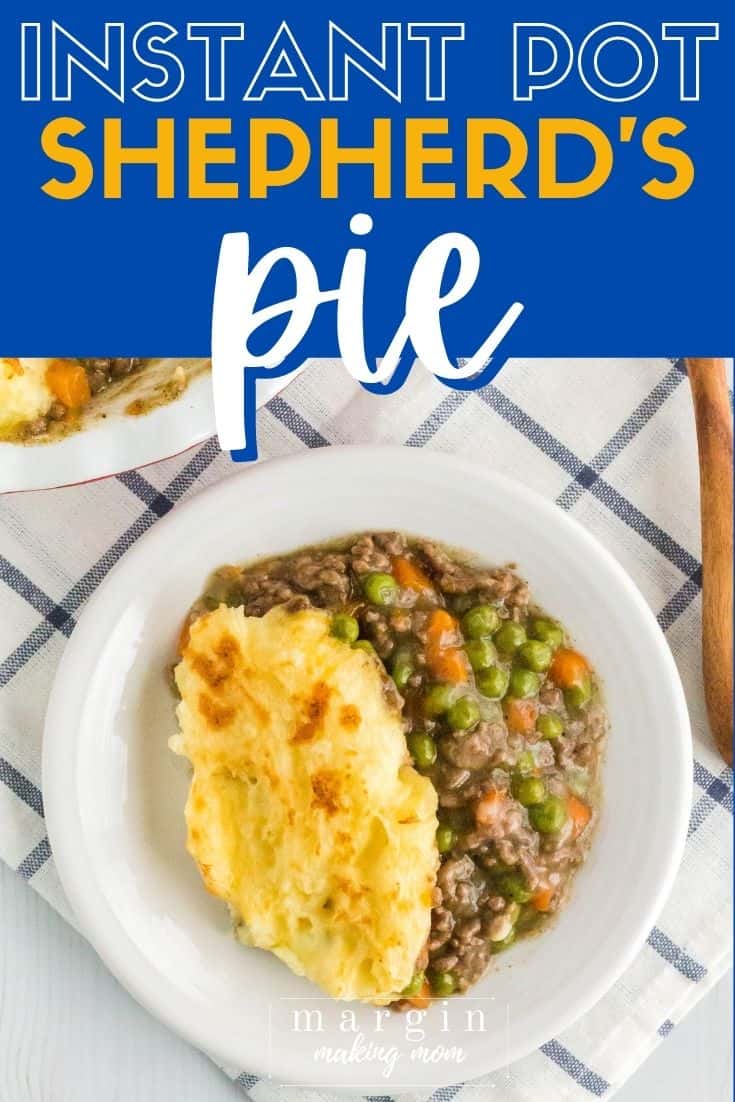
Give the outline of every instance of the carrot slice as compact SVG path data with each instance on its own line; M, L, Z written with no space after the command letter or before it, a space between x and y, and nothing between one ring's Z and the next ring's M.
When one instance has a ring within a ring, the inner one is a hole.
M462 652L457 648L447 648L435 657L433 662L429 662L430 666L437 677L444 681L458 684L466 682L468 678L467 666Z
M49 364L46 373L46 381L52 393L57 400L68 409L77 409L84 405L91 398L91 392L86 372L81 365L68 360L56 359Z
M443 607L432 611L429 622L428 635L429 641L442 645L446 645L450 643L456 643L458 638L458 627L456 619Z
M569 817L572 821L575 839L581 834L589 823L591 816L591 809L573 794L567 796L566 804Z
M431 991L429 983L425 980L418 994L407 999L412 1006L418 1009L426 1009L430 1006L431 1000Z
M431 581L422 569L412 560L405 557L398 557L392 560L392 571L393 575L401 587L413 590L417 592L429 591L433 589Z
M506 700L504 708L506 721L510 730L516 733L529 734L534 731L538 714L538 703L532 699L509 698Z
M506 796L499 791L493 789L484 794L478 801L475 807L475 818L478 825L483 826L489 826L498 821L507 802Z
M590 670L589 664L584 656L578 652L568 648L560 648L556 653L549 669L549 675L556 685L563 689L570 688L579 685L588 677Z
M457 622L446 609L435 609L431 614L427 630L426 651L427 664L432 673L440 680L453 683L462 683L468 680L468 667L466 658L461 648L457 645L459 636Z
M532 899L533 905L537 911L544 913L549 911L553 899L554 891L551 887L538 888Z

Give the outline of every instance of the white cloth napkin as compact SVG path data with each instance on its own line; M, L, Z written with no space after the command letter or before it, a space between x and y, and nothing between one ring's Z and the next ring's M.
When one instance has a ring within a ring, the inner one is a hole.
M418 367L402 390L392 397L374 397L360 388L336 361L316 361L260 412L258 428L261 458L337 443L391 442L456 452L514 476L570 511L614 553L644 594L667 636L685 687L695 737L694 800L685 855L672 897L635 962L609 993L580 1022L525 1059L484 1079L419 1096L437 1102L480 1102L494 1086L510 1102L541 1102L609 1098L730 966L732 772L723 766L708 732L700 667L701 578L697 452L692 408L683 365L666 360L535 360L508 362L494 384L478 392L451 392ZM44 825L40 780L43 717L50 686L63 648L88 597L127 548L177 502L231 472L231 463L212 440L195 450L143 470L78 488L5 496L0 507L0 856L69 920L73 921L56 873ZM259 1102L329 1099L329 1094L277 1087L234 1068L229 1073Z

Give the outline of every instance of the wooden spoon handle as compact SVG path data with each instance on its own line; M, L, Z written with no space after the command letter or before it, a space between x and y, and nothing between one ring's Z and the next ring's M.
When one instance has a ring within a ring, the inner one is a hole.
M703 672L706 703L712 734L725 761L732 765L733 759L733 429L723 360L718 358L694 358L686 359L693 399L698 439L701 501L703 582L702 613Z

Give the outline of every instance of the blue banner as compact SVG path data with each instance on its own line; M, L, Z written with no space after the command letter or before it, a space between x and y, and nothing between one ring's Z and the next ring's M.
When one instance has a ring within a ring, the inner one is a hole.
M439 326L449 362L478 353L499 324L497 356L723 354L733 349L731 285L733 145L731 120L732 9L675 2L614 6L419 3L241 5L187 2L176 5L128 3L102 11L62 3L6 4L2 16L0 68L5 167L1 177L4 255L0 346L7 355L208 355L213 296L223 235L230 234L231 264L253 266L274 249L299 250L303 265L273 255L262 270L257 307L296 296L306 313L281 348L286 369L308 356L340 354L339 330L349 331L353 355L374 370L407 318L407 290L415 276L413 315L424 306L429 328ZM250 353L264 363L288 321L275 310L254 329L251 320ZM409 323L403 356L419 349ZM236 309L234 285L224 296L222 310Z

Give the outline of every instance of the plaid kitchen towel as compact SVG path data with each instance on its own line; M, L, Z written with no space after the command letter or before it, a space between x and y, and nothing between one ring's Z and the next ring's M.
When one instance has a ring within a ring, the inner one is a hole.
M476 392L451 392L418 367L395 397L370 396L336 362L316 361L259 413L259 439L262 458L338 443L398 443L459 453L520 479L571 513L617 556L653 608L676 659L687 696L695 739L694 798L685 855L672 897L635 962L603 1000L577 1024L523 1060L486 1079L435 1091L431 1102L481 1102L493 1085L501 1098L518 1102L608 1098L730 966L732 775L719 758L708 732L700 667L701 578L697 452L692 408L683 364L664 360L509 361L494 384ZM45 833L40 785L42 728L47 695L63 648L88 597L130 545L182 499L233 471L230 461L211 439L199 448L146 469L77 488L7 496L0 503L0 856L72 922ZM230 1073L256 1101L324 1099L323 1093L275 1087L238 1068Z

